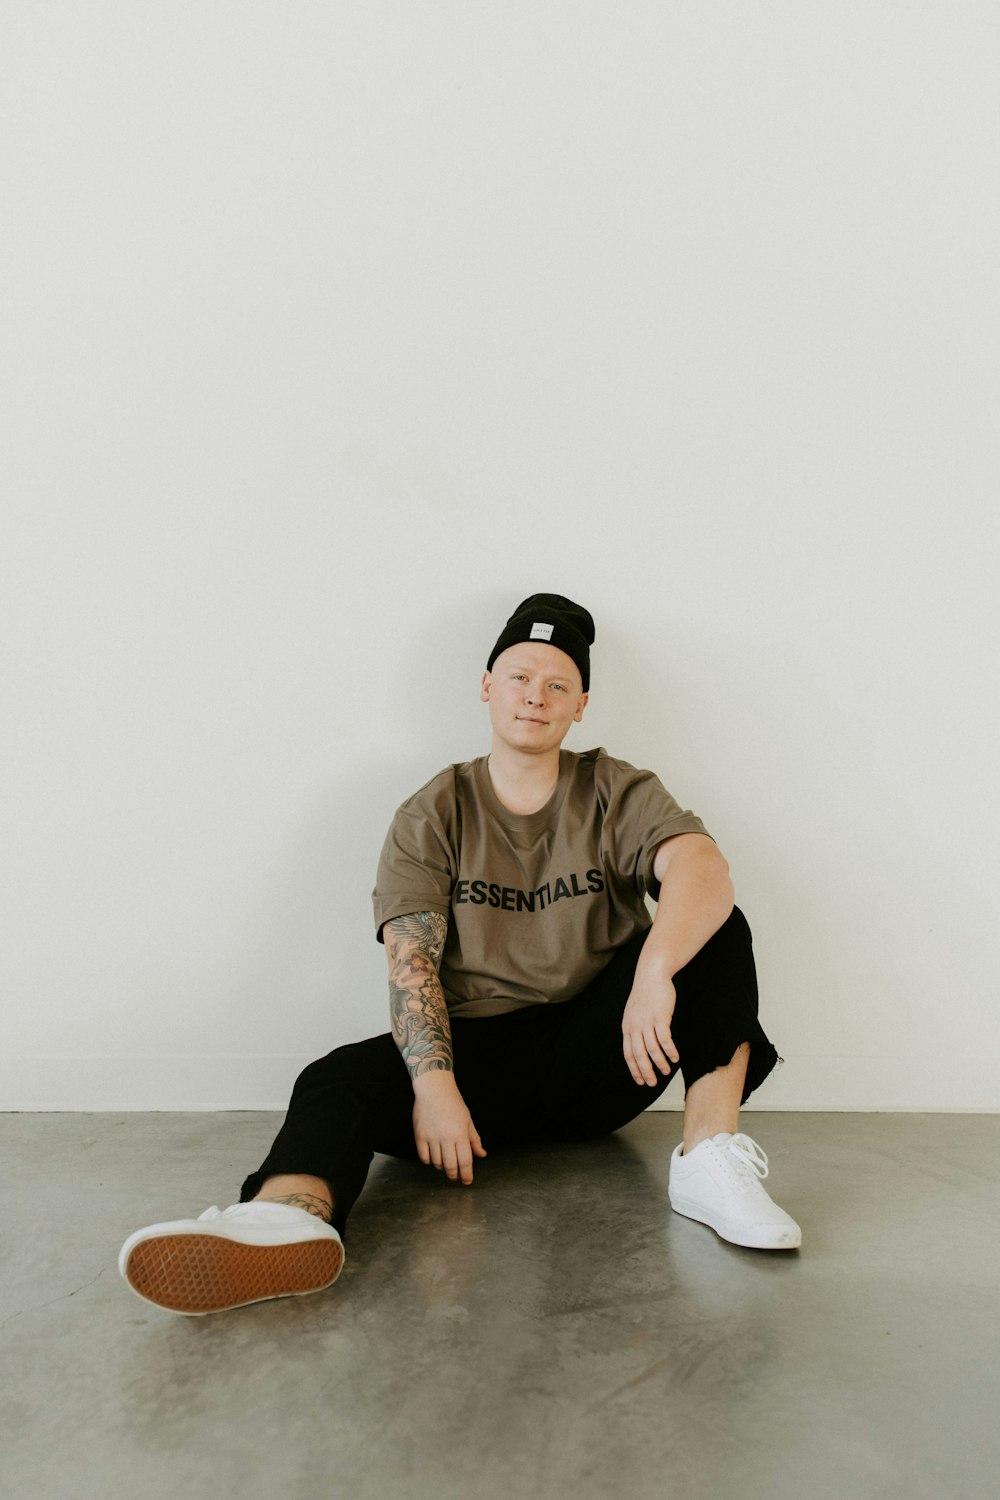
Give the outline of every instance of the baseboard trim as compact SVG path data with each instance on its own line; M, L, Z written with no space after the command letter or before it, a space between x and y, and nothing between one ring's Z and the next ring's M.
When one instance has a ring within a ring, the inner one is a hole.
M0 1112L146 1112L285 1111L297 1073L313 1058L305 1055L215 1055L107 1056L29 1056L0 1059ZM974 1082L928 1077L923 1093L917 1086L921 1080L865 1077L860 1059L803 1058L777 1068L744 1107L744 1112L1000 1113L1000 1094L994 1081ZM650 1109L659 1113L683 1110L683 1084L678 1078Z

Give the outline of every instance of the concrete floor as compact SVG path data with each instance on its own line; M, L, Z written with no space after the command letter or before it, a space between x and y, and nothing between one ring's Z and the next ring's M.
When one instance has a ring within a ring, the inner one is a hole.
M350 1223L346 1270L330 1292L193 1320L157 1311L134 1297L116 1273L117 1247L133 1228L233 1201L235 1186L264 1153L280 1117L267 1114L0 1115L3 1223L0 1355L0 1493L14 1500L161 1500L351 1497L355 1500L604 1500L893 1497L979 1500L997 1493L1000 1276L1000 1116L751 1114L742 1123L772 1157L772 1193L804 1226L801 1253L743 1251L668 1210L665 1185L679 1117L653 1112L602 1142L490 1156L471 1189L453 1186L430 1169L378 1158Z

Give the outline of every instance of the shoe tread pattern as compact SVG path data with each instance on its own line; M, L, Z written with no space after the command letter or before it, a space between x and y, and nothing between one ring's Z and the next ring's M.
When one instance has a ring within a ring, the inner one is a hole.
M267 1246L244 1244L215 1235L167 1235L140 1242L129 1255L126 1270L127 1279L138 1295L159 1306L182 1313L199 1314L230 1309L262 1300L323 1290L338 1277L343 1261L343 1247L337 1240L325 1239Z

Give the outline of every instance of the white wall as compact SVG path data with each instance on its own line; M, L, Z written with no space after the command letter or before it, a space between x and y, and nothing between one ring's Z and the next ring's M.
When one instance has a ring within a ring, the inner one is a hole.
M9 3L2 12L4 201L15 210L4 258L6 438L3 514L4 868L0 1098L5 1108L279 1107L303 1061L386 1026L384 956L373 940L369 897L380 841L397 802L445 763L481 753L488 742L477 680L503 619L526 593L553 588L585 602L598 619L592 707L572 740L651 766L718 836L755 931L766 1025L787 1062L756 1099L765 1109L995 1109L1000 1105L996 837L998 10L993 4L643 3L277 3Z

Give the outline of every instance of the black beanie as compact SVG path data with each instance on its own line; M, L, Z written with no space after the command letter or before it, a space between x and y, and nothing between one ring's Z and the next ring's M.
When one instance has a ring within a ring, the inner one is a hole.
M509 647L522 642L537 641L554 646L570 657L579 668L584 692L589 690L589 647L595 637L594 621L587 609L558 594L538 593L522 602L508 620L489 657L486 671L491 671L498 655Z

